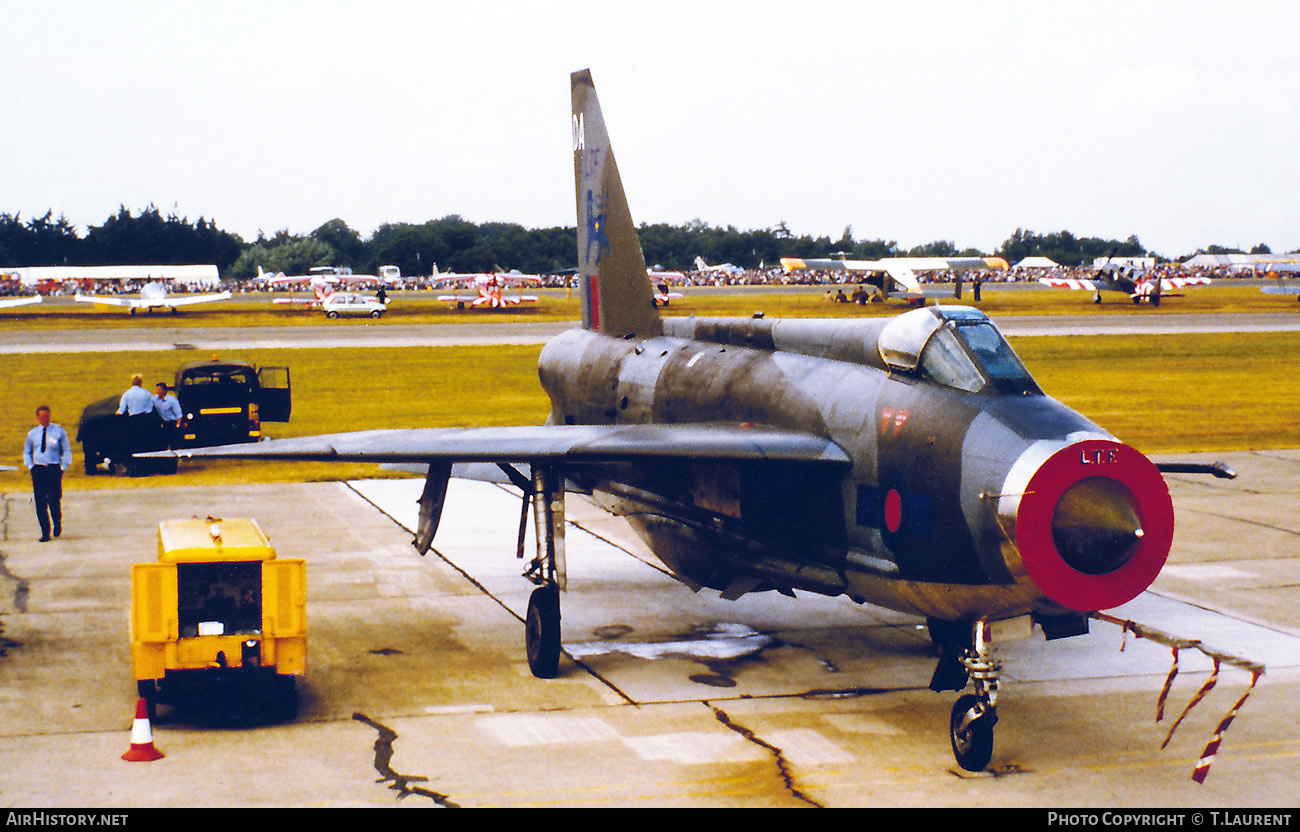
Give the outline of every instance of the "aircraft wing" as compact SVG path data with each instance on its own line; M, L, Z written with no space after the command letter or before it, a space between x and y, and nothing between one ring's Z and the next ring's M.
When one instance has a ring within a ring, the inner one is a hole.
M84 295L78 292L74 297L75 301L80 302L127 307L132 306L134 302L138 304L138 299Z
M835 469L848 467L852 462L843 450L826 438L802 432L733 425L552 425L470 428L386 429L273 440L247 444L152 452L141 457L193 457L394 463L462 462L529 463L562 462L572 464L629 461L697 459L806 462Z
M155 302L151 305L159 305L167 307L185 306L230 299L233 295L228 290L224 292L192 296L182 295L178 296L169 295L160 302Z
M503 295L500 300L504 303L511 305L522 303L534 303L539 301L539 296L533 295ZM483 298L479 298L474 301L474 305L482 305L488 302L488 299Z
M515 271L506 273L502 272L496 274L498 279L508 283L515 284L540 285L543 283L543 279L540 275L524 274Z
M0 308L7 308L25 305L38 304L42 302L42 297L38 295L30 297L10 298L0 300Z
M302 275L286 275L282 273L277 273L275 276L265 275L265 282L271 285L307 284L315 280L319 282L337 282L332 279L333 276L325 277Z
M494 298L489 295L460 296L454 295L441 295L436 298L440 302L469 304L475 306L480 306L491 304ZM503 295L495 300L505 305L516 305L522 302L539 302L539 296L533 295Z
M1162 290L1169 290L1176 289L1191 285L1209 285L1212 281L1209 277L1190 276L1188 277L1169 277L1161 278L1161 286Z
M1300 284L1290 284L1288 285L1278 285L1262 287L1261 291L1271 294L1300 294Z
M1037 279L1041 284L1055 288L1061 288L1075 290L1085 290L1095 291L1097 285L1094 281L1086 279L1064 278L1049 278L1046 277Z
M439 283L466 281L473 282L482 275L471 273L436 273L430 277L430 282Z

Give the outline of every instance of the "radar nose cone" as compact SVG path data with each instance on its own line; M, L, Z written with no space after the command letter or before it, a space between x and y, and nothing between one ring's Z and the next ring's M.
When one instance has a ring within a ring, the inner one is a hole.
M1130 490L1120 481L1104 477L1092 477L1078 482L1066 490L1058 502L1052 516L1052 538L1063 560L1074 569L1090 575L1104 575L1122 567L1132 559L1144 534L1135 498Z

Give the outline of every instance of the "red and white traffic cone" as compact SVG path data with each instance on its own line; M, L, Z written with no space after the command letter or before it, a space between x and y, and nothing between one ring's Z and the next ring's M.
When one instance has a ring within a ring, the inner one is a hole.
M131 734L131 747L122 755L122 759L129 761L152 761L160 759L164 756L162 752L156 749L153 743L151 727L148 715L147 703L144 698L139 698L137 702L136 711Z

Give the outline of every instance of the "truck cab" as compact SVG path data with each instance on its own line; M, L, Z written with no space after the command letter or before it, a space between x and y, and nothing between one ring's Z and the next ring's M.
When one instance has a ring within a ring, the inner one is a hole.
M180 692L200 686L240 686L239 693L251 692L258 709L278 719L293 719L297 710L296 679L306 671L306 580L304 559L280 559L255 519L206 519L168 520L159 524L157 563L134 564L132 571L131 655L139 696L145 700L153 717L160 702L174 702Z
M256 367L244 361L214 357L210 361L189 362L177 369L175 380L175 391L184 415L177 440L180 447L194 447L259 441L262 437L261 422L288 422L291 414L291 387L289 369L285 367Z

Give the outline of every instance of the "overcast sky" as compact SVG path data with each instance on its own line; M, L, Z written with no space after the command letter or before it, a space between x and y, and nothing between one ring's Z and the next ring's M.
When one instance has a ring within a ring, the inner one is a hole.
M336 216L367 237L383 222L420 222L456 213L474 222L507 221L534 228L575 225L568 74L584 67L592 71L636 222L679 224L695 219L748 231L785 222L794 233L894 240L906 248L940 239L992 252L1017 228L1123 239L1134 233L1151 250L1174 257L1210 244L1300 248L1300 53L1300 3L1289 2L823 2L819 0L442 2L438 0L79 1L5 4L0 40L0 213L63 214L84 233L124 205L135 214L151 204L195 222L202 215L248 240L283 229L303 235Z

